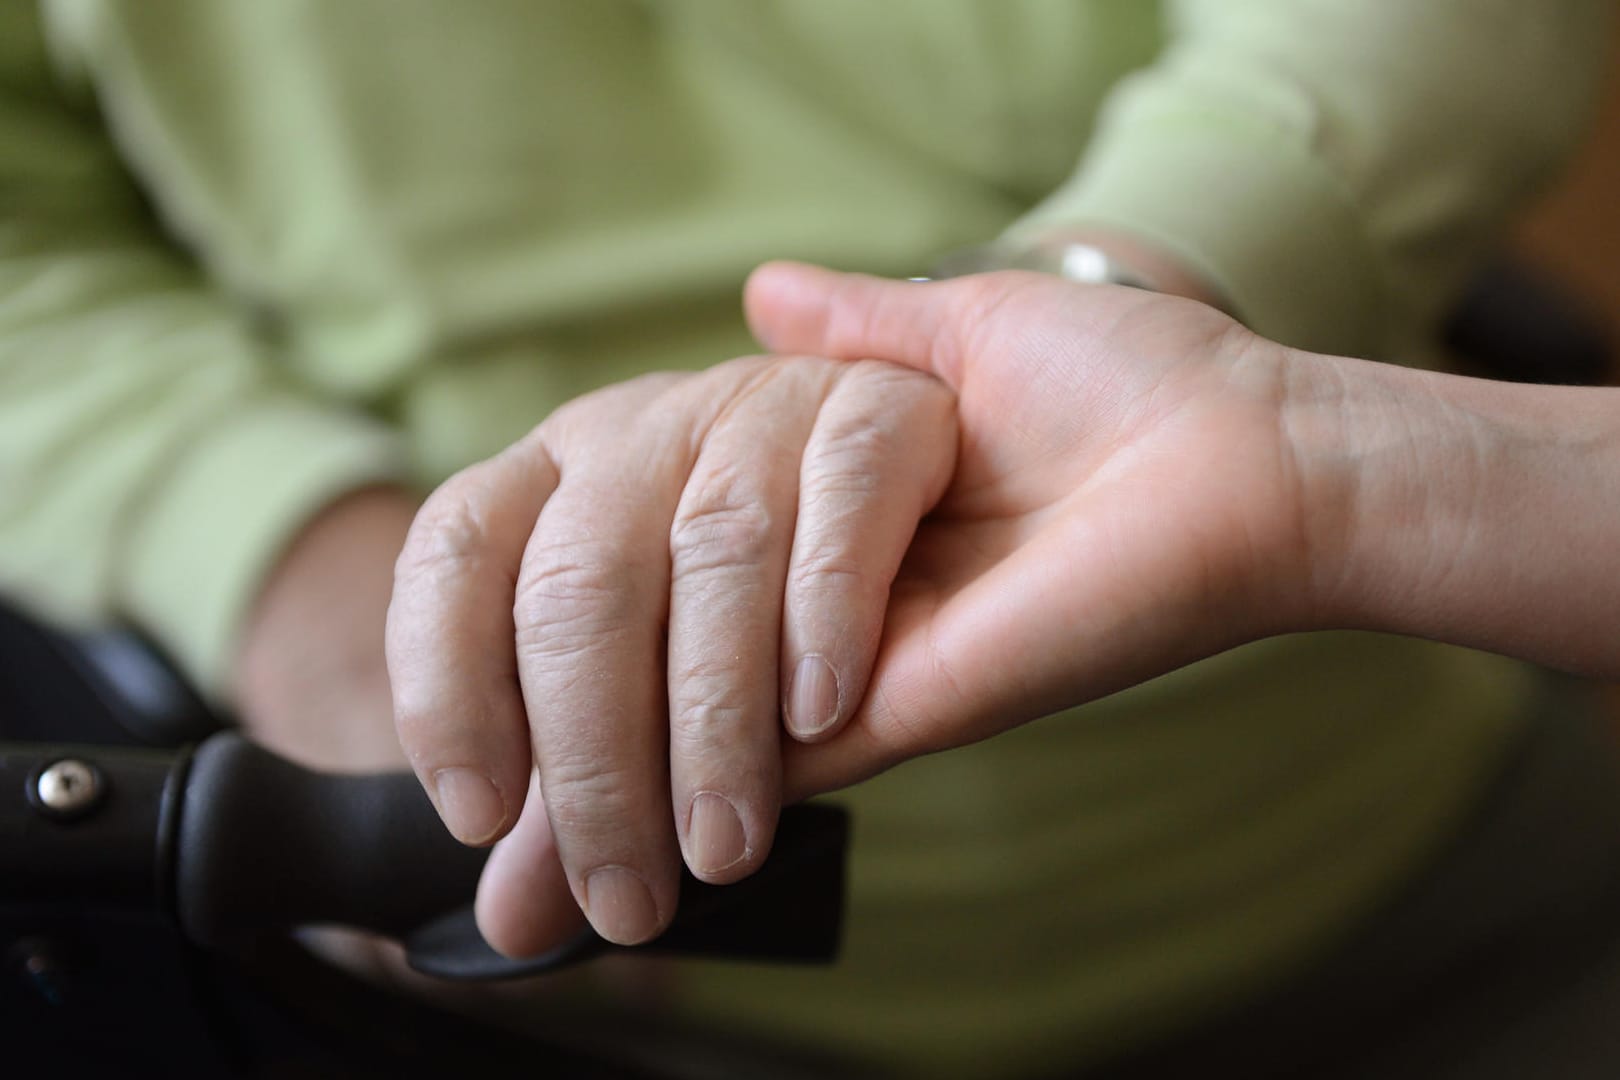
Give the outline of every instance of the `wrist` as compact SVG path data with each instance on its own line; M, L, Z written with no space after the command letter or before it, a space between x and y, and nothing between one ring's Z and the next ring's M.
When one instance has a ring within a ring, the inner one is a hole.
M1507 645L1517 635L1515 608L1535 601L1530 581L1555 575L1552 538L1578 519L1564 490L1569 472L1583 466L1583 457L1567 448L1569 432L1578 430L1589 404L1566 389L1501 384L1350 359L1294 353L1293 363L1306 374L1286 411L1301 465L1304 519L1311 522L1311 625L1390 631L1524 655L1523 644Z
M1289 349L1286 354L1289 373L1280 410L1280 431L1296 470L1304 569L1303 629L1353 628L1390 629L1400 617L1394 598L1411 595L1413 565L1430 563L1442 522L1452 514L1448 506L1431 498L1429 459L1434 443L1447 440L1436 431L1444 416L1430 413L1422 391L1403 369Z
M376 488L351 493L328 505L297 532L270 573L243 628L231 685L244 727L267 746L306 764L331 768L367 768L398 765L383 645L385 615L391 594L393 564L415 512L416 500L398 489Z
M1612 675L1617 662L1609 648L1614 610L1620 610L1620 565L1612 553L1620 512L1606 495L1620 471L1620 432L1615 391L1515 385L1405 369L1370 362L1294 354L1300 392L1290 394L1285 428L1301 462L1302 520L1311 523L1309 594L1305 628L1356 628L1400 633L1517 656L1571 672Z

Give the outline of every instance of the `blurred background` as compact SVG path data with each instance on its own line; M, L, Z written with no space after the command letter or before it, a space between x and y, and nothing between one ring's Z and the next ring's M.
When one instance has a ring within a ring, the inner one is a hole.
M1573 167L1528 214L1514 235L1515 253L1533 265L1553 274L1590 308L1606 325L1611 341L1620 340L1620 80L1611 74L1605 107L1588 143ZM1620 381L1620 369L1610 368L1610 382ZM1620 56L1620 37L1614 42L1615 56Z

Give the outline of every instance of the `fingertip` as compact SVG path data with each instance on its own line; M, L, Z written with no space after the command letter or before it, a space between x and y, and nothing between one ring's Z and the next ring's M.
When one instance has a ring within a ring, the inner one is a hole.
M765 262L756 267L749 277L747 288L761 287L768 288L779 279L789 279L807 273L831 273L826 270L809 263L788 259L777 259Z
M729 885L749 877L759 869L768 855L774 839L775 813L752 813L748 802L741 804L717 791L703 790L692 798L683 837L683 858L692 875L706 884ZM778 796L773 792L762 803L773 811Z
M494 780L475 768L457 766L438 769L433 775L432 788L436 807L447 828L463 844L479 847L493 843L508 831L511 817L509 804Z
M964 294L961 281L904 281L828 270L802 263L768 263L754 271L745 289L745 310L752 333L769 352L802 353L845 360L878 359L933 373L955 389L960 386L961 366L956 339Z
M752 851L745 826L734 804L718 791L701 791L693 798L688 818L686 861L695 875L708 878L723 874L748 859Z
M838 276L836 271L802 261L781 259L768 261L758 266L750 275L745 288L745 295L756 289L768 291L779 288L801 287L806 284L814 285L817 278L833 278Z
M799 314L805 306L805 301L821 287L818 276L832 277L832 272L800 262L778 260L762 264L751 273L744 287L744 311L750 330L763 347L771 351L781 351L791 347L786 343Z
M475 919L481 935L489 946L508 959L521 960L539 956L561 946L586 930L590 924L575 903L559 871L554 886L542 890L524 889L516 896L486 887L479 888L474 905Z
M673 903L660 904L653 889L637 871L623 865L605 865L590 871L581 884L580 897L586 916L598 934L612 943L627 946L644 944L660 935L673 917Z
M512 833L495 845L486 864L475 899L474 912L480 932L489 945L507 958L522 959L547 952L582 932L588 924L575 900L557 853L541 798L532 798L533 811L526 809Z

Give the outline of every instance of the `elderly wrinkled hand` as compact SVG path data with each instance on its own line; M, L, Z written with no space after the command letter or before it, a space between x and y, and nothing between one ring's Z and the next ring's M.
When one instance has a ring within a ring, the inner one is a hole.
M680 859L702 880L726 884L752 873L768 854L782 797L782 743L831 739L862 701L882 632L889 588L920 519L934 506L950 479L957 451L953 396L939 380L900 366L797 358L742 358L701 373L651 375L576 399L502 454L451 477L421 508L399 560L386 638L400 743L453 833L470 844L504 838L490 858L477 901L481 929L494 946L515 955L546 947L577 918L574 902L609 940L631 944L656 936L674 915Z

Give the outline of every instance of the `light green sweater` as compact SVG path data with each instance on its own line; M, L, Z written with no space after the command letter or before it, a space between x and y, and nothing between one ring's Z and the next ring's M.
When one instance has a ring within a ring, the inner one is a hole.
M0 589L66 622L128 618L158 636L209 691L219 692L243 610L276 550L324 501L353 486L400 477L425 485L503 446L575 393L650 368L704 366L751 349L737 311L740 280L759 260L785 256L890 274L920 272L941 252L1012 229L1091 223L1132 231L1167 247L1207 274L1261 333L1320 350L1390 355L1418 342L1494 226L1574 142L1595 93L1607 0L1362 2L1347 0L551 0L50 0L0 5ZM1270 641L970 750L911 765L859 789L855 898L847 961L833 972L694 970L680 992L691 1009L941 1072L1081 1059L1174 1023L1299 965L1411 872L1454 823L1510 733L1527 679L1493 658L1363 635Z

